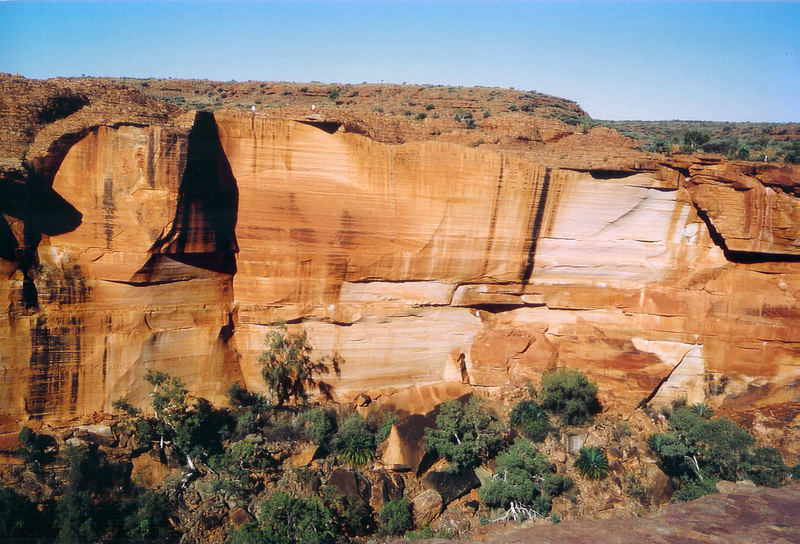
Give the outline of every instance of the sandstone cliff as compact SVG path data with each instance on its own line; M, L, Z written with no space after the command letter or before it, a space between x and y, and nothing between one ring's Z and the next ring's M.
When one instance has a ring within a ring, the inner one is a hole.
M690 157L645 156L606 128L584 134L568 129L548 144L526 147L516 138L502 145L508 122L494 120L498 145L474 148L428 133L415 139L410 129L402 144L378 140L379 119L338 110L316 120L280 111L188 113L127 90L83 88L4 77L3 86L22 85L35 100L3 102L4 141L0 193L5 221L0 222L0 300L6 301L0 323L0 364L6 384L0 393L0 411L10 416L57 416L106 410L121 395L143 406L146 394L141 378L150 367L183 377L192 392L218 402L234 379L257 389L261 384L258 360L264 335L277 319L305 329L319 352L338 351L347 362L332 381L336 396L347 401L363 390L375 398L395 390L440 384L466 384L498 392L533 381L555 365L580 368L599 382L605 407L630 408L647 401L659 404L677 396L736 409L795 400L800 370L800 169ZM69 98L55 120L36 112L61 95ZM406 393L403 397L400 409L415 411Z

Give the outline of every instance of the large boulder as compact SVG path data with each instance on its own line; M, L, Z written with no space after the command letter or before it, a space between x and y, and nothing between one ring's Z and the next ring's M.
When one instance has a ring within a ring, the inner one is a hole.
M463 496L473 489L479 487L480 481L473 470L469 469L456 473L452 473L445 471L431 471L425 474L420 480L422 485L425 489L435 490L442 498L445 505Z
M416 473L425 457L424 440L423 440L425 428L434 426L435 420L429 416L418 414L412 414L395 423L386 442L380 461L389 468L402 469L409 469Z
M415 497L411 501L414 523L415 526L420 527L428 525L439 516L443 508L443 502L442 497L439 493L432 489L427 489Z

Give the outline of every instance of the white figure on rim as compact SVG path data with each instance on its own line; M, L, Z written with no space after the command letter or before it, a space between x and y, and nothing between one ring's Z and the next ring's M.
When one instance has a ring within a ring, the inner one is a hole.
M312 113L316 111L316 104L312 104L311 107L311 109Z
M256 113L256 109L257 109L255 105L252 105L251 108L252 113Z

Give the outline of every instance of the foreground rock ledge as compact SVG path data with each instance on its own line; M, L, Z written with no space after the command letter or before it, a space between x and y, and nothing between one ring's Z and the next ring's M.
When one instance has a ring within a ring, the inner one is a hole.
M635 519L578 520L552 525L522 528L509 524L503 527L487 527L480 540L461 541L467 544L481 542L493 544L582 544L594 542L608 544L627 543L652 544L749 544L756 543L789 544L800 542L800 486L794 485L776 489L739 486L729 493L710 495L688 503L670 505L651 515Z

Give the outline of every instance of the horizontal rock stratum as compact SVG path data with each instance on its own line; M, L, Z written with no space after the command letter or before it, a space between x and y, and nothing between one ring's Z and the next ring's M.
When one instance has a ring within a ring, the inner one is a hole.
M4 221L0 222L0 364L5 384L0 393L0 412L12 416L58 416L109 410L119 396L145 406L148 392L142 377L151 368L182 377L193 394L220 402L234 379L253 389L263 388L258 360L265 335L278 319L307 331L316 353L338 352L345 360L340 375L327 378L339 400L418 387L420 412L431 389L462 391L462 384L491 389L537 383L544 371L561 366L581 369L598 382L605 407L632 408L647 400L658 405L679 396L725 408L793 401L800 371L800 169L688 156L646 156L607 128L583 135L564 124L557 142L526 151L501 145L471 147L427 137L396 144L379 141L380 124L343 109L311 118L283 112L185 112L128 90L39 82L4 75L3 89L19 89L24 99L5 98L0 197ZM414 401L398 409L417 412Z

